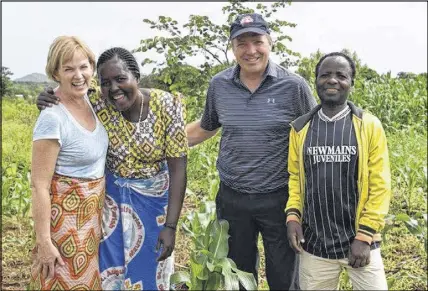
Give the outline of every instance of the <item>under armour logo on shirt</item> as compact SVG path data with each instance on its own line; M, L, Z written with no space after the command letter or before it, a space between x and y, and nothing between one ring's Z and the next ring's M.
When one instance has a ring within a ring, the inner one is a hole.
M275 103L275 98L268 98L267 103Z

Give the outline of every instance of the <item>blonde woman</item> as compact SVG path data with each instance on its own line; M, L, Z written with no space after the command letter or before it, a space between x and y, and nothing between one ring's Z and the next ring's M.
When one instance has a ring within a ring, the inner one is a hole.
M106 193L103 214L103 238L100 244L100 267L103 290L166 290L170 288L170 276L173 271L173 252L175 245L176 228L183 202L186 186L187 140L184 127L185 111L181 103L181 97L156 89L138 89L140 74L138 63L132 53L120 47L114 47L102 52L97 63L97 69L100 85L90 97L93 108L109 135L109 146L106 162ZM58 100L48 92L42 92L38 98L38 109L49 108Z
M47 290L63 289L68 290L72 289L97 290L101 289L98 255L98 250L101 233L101 211L104 201L105 190L104 169L108 144L108 136L103 126L96 117L87 97L87 93L93 76L95 65L95 57L89 48L77 37L62 36L55 39L49 50L46 69L47 75L59 84L55 94L61 98L61 103L42 111L36 123L33 134L32 173L32 184L33 214L36 237L36 245L33 251L33 262L30 289Z

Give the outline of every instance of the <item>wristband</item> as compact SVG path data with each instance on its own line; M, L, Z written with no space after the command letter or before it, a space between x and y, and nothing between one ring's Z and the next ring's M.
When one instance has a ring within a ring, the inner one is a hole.
M354 239L357 240L366 244L369 246L372 246L370 245L372 244L367 241L356 238Z
M176 231L176 224L170 223L165 223L164 226L165 227L172 229L175 231Z

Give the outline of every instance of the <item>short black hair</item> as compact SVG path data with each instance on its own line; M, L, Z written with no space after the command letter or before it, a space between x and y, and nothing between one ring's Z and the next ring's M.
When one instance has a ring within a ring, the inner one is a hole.
M345 58L348 62L351 68L351 79L353 84L354 82L354 81L356 73L356 69L355 62L347 55L341 52L333 52L327 54L322 57L321 58L317 64L315 70L315 78L317 78L319 71L320 66L321 64L326 58L331 57L338 56L336 57L341 57Z
M129 70L138 81L140 78L140 73L139 66L135 58L130 51L120 47L113 47L103 52L98 59L97 64L97 73L98 71L100 66L110 60L116 57L124 62Z

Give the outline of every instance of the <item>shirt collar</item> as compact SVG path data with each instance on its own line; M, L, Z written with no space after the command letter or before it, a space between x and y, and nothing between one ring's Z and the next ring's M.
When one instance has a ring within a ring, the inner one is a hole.
M350 111L351 113L351 109L349 105L346 106L346 107L339 112L334 116L330 118L323 112L322 107L319 111L319 116L323 121L327 121L330 122L339 120L346 116Z

